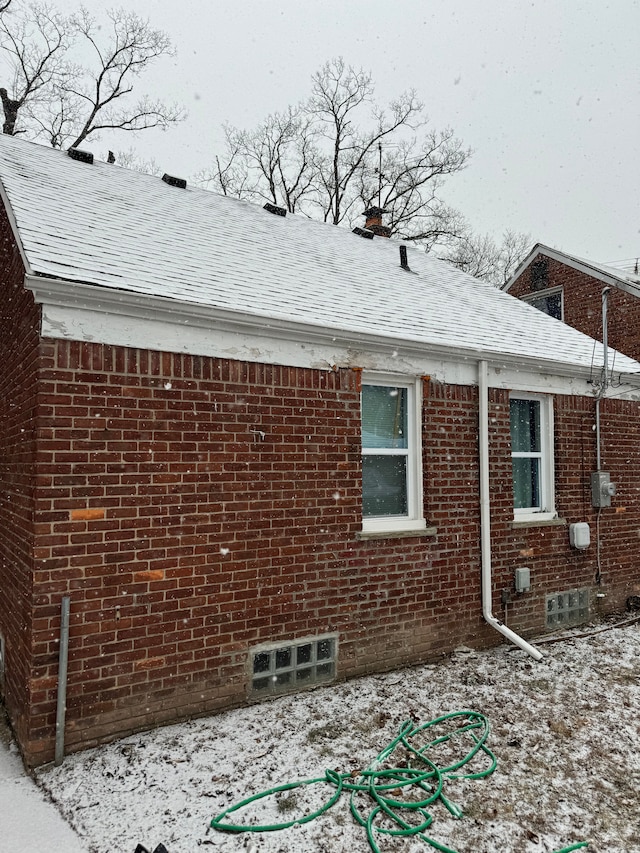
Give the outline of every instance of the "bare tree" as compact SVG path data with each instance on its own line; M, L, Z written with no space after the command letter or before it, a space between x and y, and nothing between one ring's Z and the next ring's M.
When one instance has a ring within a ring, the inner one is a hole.
M101 28L84 8L71 21L80 39L92 47L93 61L75 85L69 81L60 89L61 103L65 101L75 106L76 120L69 122L70 147L76 147L90 135L109 129L134 131L158 127L165 128L181 119L182 112L176 106L166 106L160 101L144 97L132 104L128 96L132 94L134 79L155 59L172 53L170 40L164 32L151 28L148 22L131 13L121 9L107 13L112 25L111 39L105 44L100 42Z
M473 276L490 282L498 287L502 286L508 281L518 264L530 249L531 239L529 234L507 230L502 234L502 240L499 244L489 234L481 235L468 232L445 258L459 268Z
M284 205L289 212L296 212L303 201L315 193L315 163L317 154L311 120L300 107L290 107L286 112L269 115L260 126L251 131L240 130L229 125L225 126L226 153L224 166L217 156L215 170L202 173L206 183L211 183L225 194Z
M0 17L0 43L10 59L13 85L10 92L0 89L5 115L4 133L24 132L36 137L46 137L53 147L77 147L88 137L106 130L138 131L157 127L166 128L184 117L180 109L146 97L134 99L133 90L136 79L155 59L172 54L171 43L167 35L133 13L118 9L107 13L112 27L104 28L84 8L67 19L54 14L48 6L32 4L24 7L16 17L11 14Z
M132 147L126 150L117 150L115 153L111 151L108 152L107 162L114 163L121 167L146 174L150 175L159 176L163 175L164 170L153 158L147 159L142 159Z
M438 195L445 177L463 168L470 154L448 129L440 133L430 129L424 108L413 90L403 94L385 109L376 104L371 74L352 68L340 58L329 61L313 76L309 99L281 114L272 114L258 127L250 131L226 126L226 150L224 158L216 157L216 166L199 177L221 192L261 201L267 200L335 224L354 224L366 208L375 202L386 208L392 233L430 245L463 232L462 218L443 203Z
M429 249L433 246L464 234L467 226L462 214L444 203L439 194L446 177L464 169L470 154L455 137L451 128L443 131L428 130L420 140L413 137L386 149L379 143L379 165L373 170L369 163L360 173L359 197L365 208L373 205L386 209L391 233L403 239L417 242Z
M3 133L13 135L28 131L26 126L20 126L19 119L27 105L33 107L46 105L51 97L51 93L62 80L66 72L64 56L69 44L69 31L68 22L45 3L31 3L16 14L3 14L0 18L0 44L8 64L6 75L8 87L0 87L0 96L4 113ZM3 12L8 9L8 4L4 4Z

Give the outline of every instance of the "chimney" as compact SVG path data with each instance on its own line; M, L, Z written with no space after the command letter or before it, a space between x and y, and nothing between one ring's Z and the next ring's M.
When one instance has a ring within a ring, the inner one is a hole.
M390 238L391 228L382 224L382 217L387 211L379 207L373 206L364 211L364 216L366 217L365 228L378 236Z

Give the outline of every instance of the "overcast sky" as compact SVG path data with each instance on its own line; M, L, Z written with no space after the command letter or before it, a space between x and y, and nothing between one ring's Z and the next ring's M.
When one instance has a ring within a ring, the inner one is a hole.
M163 61L139 83L166 100L182 102L189 112L186 122L172 131L113 137L85 145L98 155L132 146L174 175L189 176L209 164L222 148L221 125L226 122L246 128L308 95L311 75L328 59L341 55L347 63L372 71L379 101L386 102L412 86L425 103L434 128L452 127L474 154L466 170L448 180L444 199L464 212L475 230L500 236L505 229L528 232L533 239L595 261L614 262L640 257L640 0L383 0L131 0L125 4L171 34L178 55ZM98 15L106 6L101 1L85 0L85 6ZM73 0L57 0L59 9L74 8Z

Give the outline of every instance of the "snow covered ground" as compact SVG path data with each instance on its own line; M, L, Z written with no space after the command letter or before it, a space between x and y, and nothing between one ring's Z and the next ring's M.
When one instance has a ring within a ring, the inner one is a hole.
M66 759L61 768L47 767L38 772L38 780L93 853L132 853L139 842L152 851L161 841L170 853L192 853L201 847L227 853L365 853L370 849L365 830L351 817L347 792L317 819L276 832L229 834L207 828L211 818L242 799L280 784L323 776L327 768L356 777L397 734L404 720L420 725L449 712L468 709L487 715L491 728L487 743L497 758L497 770L484 778L445 781L444 794L464 810L464 818L455 820L439 801L428 808L434 819L426 834L443 846L465 853L549 853L589 840L588 853L631 853L640 849L640 624L633 623L603 631L594 627L589 638L574 637L542 646L546 659L538 665L520 651L505 646L482 653L461 649L443 662L348 682L134 736ZM335 791L328 783L320 782L258 801L253 807L253 818L268 823L286 823L318 808ZM434 849L417 839L376 836L381 852L416 853ZM384 766L411 764L406 748L399 746ZM461 759L472 742L465 734L448 742ZM488 768L488 759L481 753L459 772ZM244 823L252 820L249 808L230 815L229 822ZM416 798L416 792L401 786L392 793L396 800ZM429 753L441 767L452 760L434 751ZM371 808L359 794L359 807L365 811Z
M63 853L86 853L85 847L54 807L26 774L17 747L13 741L3 710L0 704L0 852L5 853Z

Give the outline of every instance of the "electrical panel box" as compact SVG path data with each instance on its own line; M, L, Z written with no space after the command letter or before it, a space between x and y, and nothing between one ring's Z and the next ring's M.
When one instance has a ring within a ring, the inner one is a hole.
M515 586L516 592L522 593L530 591L530 569L526 567L515 569Z
M611 497L616 494L616 486L611 482L609 472L597 471L591 474L592 504L595 507L611 507Z
M587 523L582 522L580 523L574 523L569 525L569 533L570 545L575 548L580 550L584 550L588 548L590 544L590 529Z

